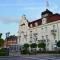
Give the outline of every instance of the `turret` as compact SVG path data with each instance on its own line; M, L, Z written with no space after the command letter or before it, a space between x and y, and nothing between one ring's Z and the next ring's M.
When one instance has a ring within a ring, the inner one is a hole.
M47 10L41 13L42 18L53 15L53 13L47 9L45 9Z

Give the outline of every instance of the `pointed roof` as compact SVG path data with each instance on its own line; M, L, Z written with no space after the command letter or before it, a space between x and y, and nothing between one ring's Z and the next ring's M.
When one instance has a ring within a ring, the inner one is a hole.
M47 13L48 14L53 14L50 10L46 9L44 12L43 11L41 15L43 15Z

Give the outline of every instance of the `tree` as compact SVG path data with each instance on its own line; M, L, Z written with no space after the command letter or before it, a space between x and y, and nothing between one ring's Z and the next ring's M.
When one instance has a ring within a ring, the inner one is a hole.
M1 48L4 44L4 40L2 38L2 33L0 33L0 46Z
M29 46L32 48L37 48L37 44L35 43L33 43Z
M0 39L0 46L1 48L4 44L4 40L2 39Z
M37 53L36 48L37 48L37 44L36 43L32 43L31 45L30 43L31 51L32 53L36 54Z
M58 46L56 47L60 47L60 41L58 41L56 45Z
M39 43L38 46L40 48L45 48L46 44L44 43Z
M46 44L42 42L43 43L39 43L38 45L38 49L39 47L41 50L41 48L45 49L46 45Z
M23 50L22 48L21 53L25 54L29 53L29 43L28 45L27 43L23 45Z
M29 47L29 43L28 45L27 43L23 45L25 49L28 49Z
M2 38L2 33L0 33L0 38Z

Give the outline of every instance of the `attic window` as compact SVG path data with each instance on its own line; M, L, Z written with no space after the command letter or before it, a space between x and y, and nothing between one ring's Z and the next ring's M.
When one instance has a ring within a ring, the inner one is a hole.
M35 26L38 26L38 24L39 23L35 22Z
M30 24L30 27L32 27L32 24Z
M43 18L42 20L42 24L45 24L46 22L46 18Z

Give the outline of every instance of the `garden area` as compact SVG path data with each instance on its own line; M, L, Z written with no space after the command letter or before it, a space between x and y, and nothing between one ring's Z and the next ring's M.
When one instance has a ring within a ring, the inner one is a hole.
M7 48L1 48L0 51L0 56L9 56L9 49Z
M37 43L39 44L34 43L30 44L27 43L22 46L24 47L20 49L21 54L60 54L60 42L59 40L56 44L57 48L57 50L53 51L46 51L46 44L42 42L43 43Z

